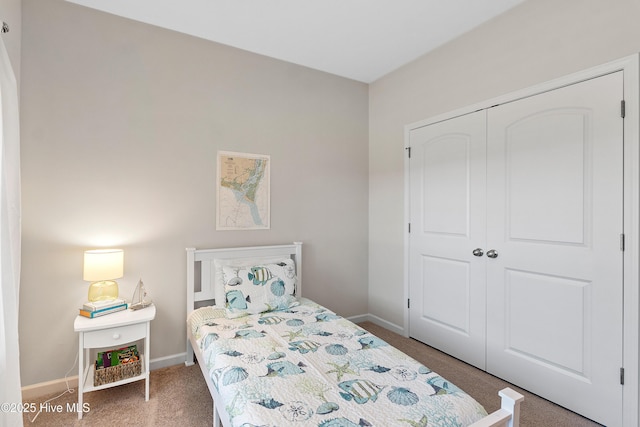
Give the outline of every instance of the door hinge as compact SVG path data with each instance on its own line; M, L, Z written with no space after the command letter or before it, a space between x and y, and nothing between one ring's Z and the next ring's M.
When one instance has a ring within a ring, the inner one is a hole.
M407 302L407 308L410 309L410 299L408 299Z
M620 235L620 249L621 251L625 251L625 234L623 233L621 234Z
M408 233L411 233L411 223L408 223Z
M620 384L623 385L624 385L624 369L622 366L620 369Z
M621 102L621 117L624 118L625 118L626 114L626 103L623 99Z
M409 158L411 158L411 147L409 146L410 147L406 147L405 150L407 151L408 157Z

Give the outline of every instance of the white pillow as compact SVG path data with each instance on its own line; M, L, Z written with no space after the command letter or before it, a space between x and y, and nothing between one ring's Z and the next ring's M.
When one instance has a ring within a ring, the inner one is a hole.
M214 262L214 291L215 305L224 307L226 303L226 299L225 284L223 274L223 267L227 266L242 267L248 267L256 265L281 262L292 259L288 257L281 256L258 257L254 258L221 259L215 259Z

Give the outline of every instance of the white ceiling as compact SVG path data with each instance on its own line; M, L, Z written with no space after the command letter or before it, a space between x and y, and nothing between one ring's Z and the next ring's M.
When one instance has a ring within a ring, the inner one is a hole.
M519 4L525 0L178 0L66 0L81 5L210 40L227 45L356 80L369 83Z

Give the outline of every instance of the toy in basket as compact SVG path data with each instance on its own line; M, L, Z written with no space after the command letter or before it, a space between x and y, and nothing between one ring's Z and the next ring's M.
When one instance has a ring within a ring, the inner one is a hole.
M97 386L136 376L141 374L141 362L136 344L130 346L98 353L96 362L95 363L94 386Z

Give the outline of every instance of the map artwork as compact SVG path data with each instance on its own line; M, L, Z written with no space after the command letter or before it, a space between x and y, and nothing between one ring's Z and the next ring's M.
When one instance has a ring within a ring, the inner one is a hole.
M229 152L218 152L217 199L217 215L216 230L237 230L270 229L270 156L264 155Z

